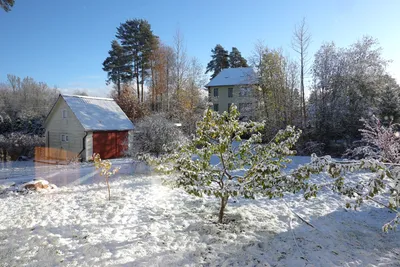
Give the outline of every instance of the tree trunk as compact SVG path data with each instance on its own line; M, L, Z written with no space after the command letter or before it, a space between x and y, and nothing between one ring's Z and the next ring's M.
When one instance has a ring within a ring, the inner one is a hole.
M169 67L167 64L166 75L166 90L167 106L167 112L169 112L170 107L169 92Z
M224 211L227 204L228 198L228 196L223 196L225 197L221 197L221 204L220 208L219 215L218 223L222 223L223 218L224 214Z
M109 202L111 199L110 190L109 179L110 178L106 177L106 181L108 190Z
M142 70L141 79L142 77L141 84L141 101L143 104L144 100L144 86L145 72L143 64L142 65Z
M136 81L137 91L138 102L140 102L140 89L139 74L139 68L137 63L135 66L136 77Z
M121 86L121 82L119 78L118 80L117 85L118 95L118 99L120 96Z
M305 129L306 125L306 121L307 119L305 97L304 79L304 52L302 47L301 52L301 101L302 105L303 121L303 126Z

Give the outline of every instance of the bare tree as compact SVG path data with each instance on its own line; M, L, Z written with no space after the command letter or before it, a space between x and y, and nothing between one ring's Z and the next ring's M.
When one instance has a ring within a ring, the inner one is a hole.
M306 115L307 117L306 110L305 96L304 81L304 75L306 71L306 65L308 61L307 54L309 46L311 42L311 34L309 33L305 18L303 18L300 24L296 25L293 33L292 44L292 49L300 55L300 88L301 102L303 122L303 126L307 125L306 124Z
M175 80L175 87L176 93L179 99L180 91L182 90L185 80L184 82L185 73L187 68L188 62L187 58L186 49L184 45L184 37L183 35L178 28L174 37L174 42L175 64L175 74L174 72Z
M262 59L263 55L264 54L267 47L266 46L264 42L265 41L259 40L258 39L254 46L254 48L252 52L252 54L248 59L249 64L253 67L255 67L258 71L262 63Z

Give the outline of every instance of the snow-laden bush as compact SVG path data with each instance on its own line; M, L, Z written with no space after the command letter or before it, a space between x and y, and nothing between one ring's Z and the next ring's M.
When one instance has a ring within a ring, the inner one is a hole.
M11 160L17 160L21 156L26 156L31 157L34 155L34 151L35 147L44 146L45 142L45 138L35 135L25 134L17 132L1 135L0 136L0 160L3 159L4 161Z
M364 128L359 130L361 132L362 138L359 146L352 150L347 151L346 155L354 157L361 156L361 157L377 159L383 162L390 163L400 164L400 124L396 123L389 123L386 127L377 117L373 116L370 118L361 120L364 124Z
M127 155L135 158L139 157L144 154L150 154L158 156L166 151L166 147L170 147L177 142L184 142L185 138L180 129L165 117L164 114L158 113L146 117L139 121L135 126L133 137L131 139L129 148L126 153Z
M196 137L188 143L180 146L173 153L165 155L157 159L153 158L150 162L155 163L157 170L167 173L175 172L166 182L177 187L182 187L189 193L197 196L212 195L220 199L220 208L218 222L222 222L225 208L230 197L238 197L253 198L259 194L274 197L282 197L285 191L298 191L304 188L304 183L295 182L291 176L285 175L282 170L290 160L286 157L295 154L292 148L300 136L300 131L292 127L288 127L284 130L279 131L275 137L267 144L262 144L262 130L265 123L249 122L239 122L239 112L233 104L229 113L225 112L221 115L210 110L205 111L203 120L197 123ZM242 140L241 136L247 134L251 136L248 140ZM213 156L217 159L218 163L213 162ZM240 142L236 147L235 142Z

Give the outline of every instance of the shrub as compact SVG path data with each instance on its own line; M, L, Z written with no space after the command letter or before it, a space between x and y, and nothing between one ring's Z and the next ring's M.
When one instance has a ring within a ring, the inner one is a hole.
M34 148L38 146L44 146L45 142L45 138L36 135L32 135L15 132L7 134L3 135L0 135L0 155L5 161L9 159L12 160L17 160L21 155L25 156L32 157L34 153Z
M230 113L225 112L221 115L210 110L205 111L203 120L197 124L196 136L186 144L182 145L172 153L157 159L151 158L149 162L156 165L157 170L167 173L175 172L166 182L178 187L182 187L189 193L197 196L212 195L220 199L219 224L223 219L224 213L229 197L242 196L246 198L253 198L258 194L274 197L282 197L285 191L297 191L303 188L301 183L294 183L290 177L283 174L284 163L291 162L287 157L296 153L291 149L300 135L300 131L290 126L279 132L269 144L261 144L262 136L260 132L263 128L264 123L251 122L239 122L239 113L236 106L232 105ZM211 160L213 155L217 157L219 162L215 165ZM250 138L246 140L240 139L243 134L250 134ZM238 147L234 146L233 142L241 142Z
M177 142L184 142L185 138L180 129L167 119L165 118L164 114L159 113L144 118L136 124L133 136L128 150L126 153L127 155L132 157L137 158L141 155L146 154L151 154L157 156L167 151L170 146Z

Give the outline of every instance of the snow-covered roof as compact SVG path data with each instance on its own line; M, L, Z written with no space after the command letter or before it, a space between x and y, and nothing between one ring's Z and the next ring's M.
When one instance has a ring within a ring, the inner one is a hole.
M213 86L219 86L240 85L245 85L256 84L257 82L257 77L256 73L252 67L244 67L240 68L230 68L224 69L206 85L206 87Z
M63 94L62 97L75 115L86 131L105 131L114 130L118 131L127 130L132 130L134 127L132 123L126 115L113 99L109 98L90 97L86 96L68 95Z

